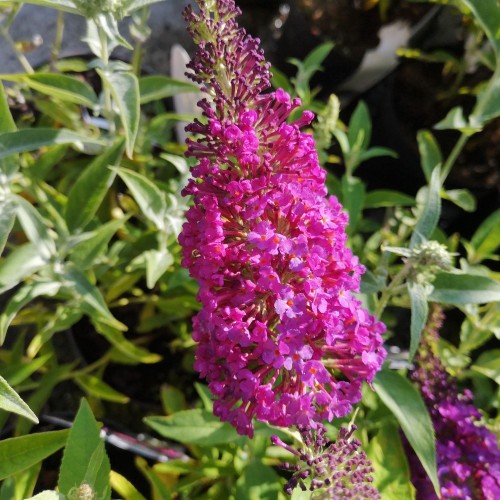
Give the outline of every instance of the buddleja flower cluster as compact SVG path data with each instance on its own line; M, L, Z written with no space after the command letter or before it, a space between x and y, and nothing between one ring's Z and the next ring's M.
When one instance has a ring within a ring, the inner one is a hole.
M439 337L438 333L443 321L442 309L435 307L423 336L423 341L415 360L417 369L413 372L412 377L419 387L432 419L436 435L438 475L441 484L441 499L495 500L500 498L500 452L495 435L481 423L481 415L472 402L472 395L469 390L459 394L455 381L447 372L434 352ZM410 454L410 464L412 472L412 481L417 491L417 498L423 500L438 500L430 481L414 455Z
M189 75L210 96L199 103L205 117L186 128L199 138L188 142L188 155L198 160L184 194L193 196L194 205L190 209L179 240L183 248L183 264L200 285L198 297L203 307L193 322L193 337L198 343L195 366L215 396L214 413L223 420L231 422L241 434L253 435L252 417L280 426L308 425L346 415L359 400L362 381L370 382L380 368L385 355L381 335L385 327L367 313L353 295L358 289L363 268L347 247L345 229L347 218L336 198L326 198L325 171L320 167L312 136L299 130L313 120L313 113L305 111L300 119L290 124L285 121L300 102L281 89L263 94L270 86L269 66L258 47L259 41L247 35L236 23L235 16L240 13L232 0L215 0L210 2L198 1L199 15L188 6L184 14L198 50L188 67L193 71Z
M360 450L361 442L351 437L357 427L353 425L348 429L341 426L336 441L332 442L326 437L326 428L320 424L316 430L307 427L299 426L299 430L305 447L296 449L285 443L277 436L272 436L271 440L273 444L280 446L298 457L299 461L298 465L283 464L282 468L293 472L292 476L283 489L290 496L298 484L303 491L311 490L313 499L338 500L354 499L359 500L376 500L381 498L379 493L371 484L373 480L371 474L374 470L364 452ZM307 478L311 478L309 489L304 482Z

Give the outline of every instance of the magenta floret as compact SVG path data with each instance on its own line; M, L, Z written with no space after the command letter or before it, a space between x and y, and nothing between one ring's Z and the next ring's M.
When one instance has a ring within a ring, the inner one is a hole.
M234 18L238 12L232 0L214 0L214 11L207 11L207 2L199 2L200 14L188 8L185 15L199 50L190 65L192 78L212 97L199 102L206 122L197 121L186 128L197 135L197 140L188 140L188 155L198 160L184 194L192 196L194 201L179 239L183 249L183 264L200 285L199 298L203 307L193 322L193 337L198 343L195 365L215 396L214 411L222 420L229 421L243 434L253 435L252 417L280 426L307 425L314 427L320 421L346 415L360 398L362 382L371 382L385 358L381 335L385 327L365 311L352 293L357 291L363 269L346 245L347 216L335 197L326 198L325 172L319 164L312 136L299 130L313 120L313 114L306 111L296 123L285 123L291 112L301 104L282 90L263 94L270 86L269 68L256 41L238 27Z

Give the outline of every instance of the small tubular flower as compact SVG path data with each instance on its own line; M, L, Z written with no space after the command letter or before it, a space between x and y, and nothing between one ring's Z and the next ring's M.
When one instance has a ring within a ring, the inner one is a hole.
M238 27L234 17L239 13L232 0L215 0L211 2L198 2L199 14L189 7L184 11L190 32L198 47L187 74L211 96L199 102L204 118L186 127L197 139L188 139L188 155L198 160L184 194L194 198L179 240L183 248L183 264L199 284L202 309L193 320L193 337L198 343L195 366L215 396L214 411L222 420L230 421L241 434L253 435L252 417L280 426L307 424L313 427L320 421L345 416L360 399L362 382L370 383L385 358L381 335L386 327L366 312L351 292L356 292L364 269L346 245L347 216L335 197L326 198L325 171L320 167L312 136L299 130L314 118L308 111L295 123L286 123L290 113L301 104L282 90L264 93L270 86L269 67L257 42Z

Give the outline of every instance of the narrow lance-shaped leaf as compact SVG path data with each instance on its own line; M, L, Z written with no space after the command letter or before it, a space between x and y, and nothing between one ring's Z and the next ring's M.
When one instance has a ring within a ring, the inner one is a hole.
M6 243L15 221L16 211L16 205L13 199L10 195L4 196L3 195L3 199L0 199L0 255L2 254ZM1 185L0 189L2 189Z
M97 70L103 82L108 88L119 109L120 119L125 132L127 156L132 158L135 141L139 127L140 111L140 105L139 84L136 76L130 73L118 72L113 73Z
M118 351L126 356L132 361L142 363L155 363L161 360L161 356L155 353L152 353L141 347L137 346L125 338L124 334L121 331L101 322L94 322L97 331L105 337Z
M38 423L38 418L29 407L21 398L17 393L7 382L4 378L0 376L0 409L17 414L29 419L35 423Z
M86 144L91 145L103 145L103 141L98 139L93 138L65 129L37 128L28 128L15 131L0 134L0 158L4 158L16 153L18 153L36 150L44 146L50 146L56 144L70 144L80 150L82 150Z
M69 430L59 430L6 439L0 442L0 480L25 470L61 449L65 444L68 436Z
M432 172L430 184L427 191L423 209L418 220L411 238L410 241L410 248L413 248L428 240L437 226L440 216L441 210L440 187L441 189L440 172L440 168L436 167Z
M428 293L425 286L418 283L410 282L408 285L408 290L410 298L411 308L411 316L410 331L411 335L410 344L409 359L411 360L415 354L419 345L422 332L426 324L428 313L428 303L427 301Z
M68 201L65 213L65 217L68 228L72 233L79 228L83 228L94 219L96 213L111 185L115 176L115 171L108 168L111 165L116 165L120 163L123 153L124 147L124 143L123 139L119 139L116 143L99 156L92 161L78 178L68 194Z
M433 134L428 130L420 130L417 134L417 139L421 162L421 166L426 178L427 182L430 183L433 170L437 167L442 165L442 156L440 148Z
M128 402L129 398L125 395L117 391L97 377L92 375L87 375L83 374L75 377L75 381L85 392L91 396L107 401L124 404Z
M18 290L10 300L0 316L0 345L2 345L6 335L7 329L19 310L36 297L41 296L52 296L56 294L60 287L60 283L48 282L34 282L27 285Z
M16 132L16 126L9 107L3 85L0 80L0 134L12 132ZM0 179L0 186L4 185L6 187L10 176L18 170L18 161L16 156L10 156L8 155L0 159L0 175L3 175ZM3 149L0 145L0 151Z
M42 258L48 261L53 256L56 254L56 245L47 228L47 224L35 208L30 203L20 196L16 195L17 215L25 233L28 239L37 247Z
M107 305L98 288L91 284L83 273L74 267L68 267L68 269L62 277L62 284L70 290L73 290L83 301L82 308L87 310L90 316L95 317L120 330L127 330L126 326L114 318L107 306ZM86 309L84 306L88 306Z
M405 435L420 461L424 469L431 480L437 495L439 496L440 490L437 473L435 436L432 422L421 396L417 389L405 378L396 372L388 370L383 370L376 375L373 384L376 392L384 403L391 411L398 421Z
M90 485L98 498L105 500L110 498L109 476L110 472L110 464L105 454L100 454L99 471L95 470L95 463L91 463L93 458L97 458L96 451L103 446L103 441L100 435L100 428L94 417L89 405L85 399L83 399L70 432L60 468L58 486L61 493L68 495L72 488L80 485L84 482L92 481Z
M366 149L370 143L372 126L371 125L371 121L367 106L364 102L360 101L355 110L349 122L348 134L347 135L351 150L356 147L360 150Z
M143 104L153 101L167 98L175 95L179 93L192 92L199 92L198 86L189 82L174 79L166 76L155 75L141 77L139 80L140 103Z
M182 411L166 417L145 417L144 422L158 432L162 436L187 444L193 444L203 446L214 446L220 444L234 442L238 437L235 428L226 422L222 422L209 411L200 409Z
M131 192L144 215L156 225L160 229L164 229L165 225L166 202L165 197L161 191L147 178L131 170L121 168L116 170Z
M43 6L75 14L83 14L77 7L74 1L70 0L11 0L7 1L3 0L0 3L20 3L24 4L26 3Z
M48 73L37 73L33 74L16 74L0 75L0 79L18 82L21 82L39 92L62 100L62 101L69 102L85 106L91 108L98 104L97 96L90 85L74 77L62 74Z
M445 272L437 273L435 280L432 282L433 288L428 300L440 303L456 305L477 304L500 301L500 281L484 276L463 273L457 274Z
M500 246L500 209L492 213L484 220L471 238L470 243L473 249L473 258L475 262L480 261L494 254L494 253Z
M76 245L73 248L70 253L70 259L80 270L84 270L88 268L99 259L106 250L109 242L118 229L123 226L128 217L125 218L113 220L96 228L96 230L92 232L92 236Z

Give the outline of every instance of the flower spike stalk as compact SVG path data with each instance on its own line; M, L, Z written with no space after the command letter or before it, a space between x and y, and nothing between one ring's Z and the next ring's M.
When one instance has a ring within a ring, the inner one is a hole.
M381 335L385 326L365 311L354 296L364 269L346 245L347 216L335 197L326 197L325 172L319 164L312 136L299 130L312 122L313 114L307 110L295 123L286 123L290 113L301 104L281 89L269 93L271 75L258 41L245 33L234 20L239 11L232 0L198 1L199 13L188 7L184 13L191 35L198 48L187 73L210 96L199 102L204 117L186 128L198 138L188 140L188 155L198 160L184 194L192 196L194 201L179 239L183 249L183 264L198 282L202 309L193 320L193 337L198 343L195 366L215 396L214 413L223 420L232 423L241 434L253 435L253 417L277 426L301 425L315 428L319 422L348 414L360 399L362 382L371 382L386 356Z

